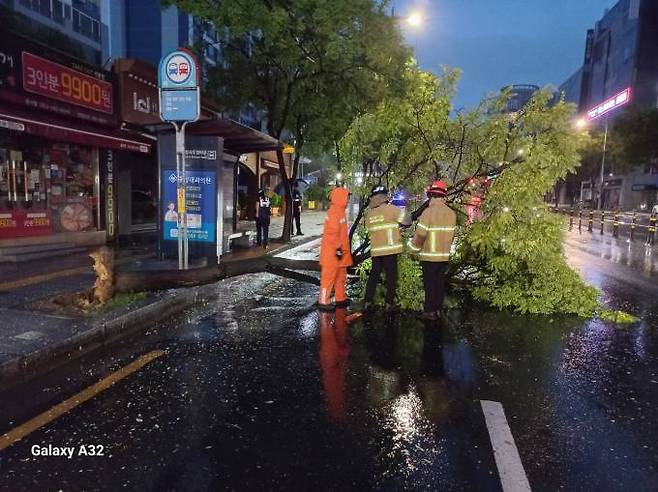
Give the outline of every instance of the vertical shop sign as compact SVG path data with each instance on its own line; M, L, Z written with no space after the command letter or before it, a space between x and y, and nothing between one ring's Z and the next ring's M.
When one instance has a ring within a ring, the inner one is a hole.
M115 242L117 233L117 218L116 195L116 179L115 158L114 151L110 149L103 149L105 172L105 210L106 236L107 242Z

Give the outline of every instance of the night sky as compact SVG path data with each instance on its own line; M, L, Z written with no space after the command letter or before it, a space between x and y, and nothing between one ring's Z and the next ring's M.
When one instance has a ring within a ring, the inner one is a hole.
M455 108L474 106L485 93L496 92L504 85L526 83L541 85L551 84L558 86L580 67L583 58L586 30L593 27L596 21L601 18L605 9L613 6L617 0L393 0L396 15L404 16L415 10L422 11L426 21L420 28L405 28L408 43L417 49L417 57L422 67L438 73L442 64L461 68L463 73L455 103Z

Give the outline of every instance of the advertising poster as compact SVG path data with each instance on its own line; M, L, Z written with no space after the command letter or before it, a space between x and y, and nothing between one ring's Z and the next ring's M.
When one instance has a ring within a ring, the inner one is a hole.
M216 171L188 169L186 177L186 204L188 235L189 242L216 243L216 211L217 180ZM178 182L175 170L164 170L162 178L163 186L162 204L163 208L163 239L169 241L176 241L178 237L178 222L181 211L177 194Z

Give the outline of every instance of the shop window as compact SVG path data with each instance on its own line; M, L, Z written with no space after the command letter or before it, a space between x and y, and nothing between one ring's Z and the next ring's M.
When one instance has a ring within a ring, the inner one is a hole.
M94 230L98 227L98 187L96 183L98 169L97 162L97 150L91 147L47 142L39 140L26 139L22 141L13 143L4 148L0 148L0 214L7 219L0 227L0 237L7 237L50 233L55 232L78 232ZM3 224L13 226L2 229Z

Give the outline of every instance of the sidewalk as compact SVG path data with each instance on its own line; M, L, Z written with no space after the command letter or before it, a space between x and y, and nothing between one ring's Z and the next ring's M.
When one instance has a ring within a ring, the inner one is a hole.
M212 285L163 291L150 293L145 298L90 316L55 315L35 310L34 303L52 296L91 288L95 280L91 260L85 255L41 262L26 269L27 277L22 267L16 270L0 264L0 356L0 389L12 386L116 340L132 332L145 329L162 320L171 317L197 302L211 296L214 289ZM237 249L221 258L223 262L233 262L255 257L280 253L305 243L315 241L321 233L324 216L323 212L303 214L302 229L306 235L294 237L290 243L273 242L268 250L258 247ZM119 258L123 268L139 268L139 264L154 253L138 255L134 250L127 250ZM272 224L273 238L280 236L283 225L283 218L275 218Z

